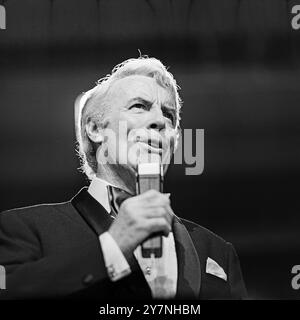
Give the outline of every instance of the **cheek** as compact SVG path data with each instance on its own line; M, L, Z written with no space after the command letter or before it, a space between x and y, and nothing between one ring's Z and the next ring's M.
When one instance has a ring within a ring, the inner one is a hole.
M135 139L136 135L144 135L144 131L142 134L139 130L144 130L144 121L139 117L132 115L130 116L124 116L120 117L117 127L117 131L119 139L118 138L119 142L122 148L122 144L129 143L129 145L133 144Z
M121 113L119 118L119 122L120 121L126 122L128 130L129 131L133 129L136 129L145 127L147 120L147 114L145 113L132 113L126 112L128 113Z
M173 128L169 127L171 128L167 128L166 132L165 130L165 135L164 135L166 140L168 143L171 149L174 149L176 138L177 140L177 131Z
M114 131L116 135L116 143L118 146L118 148L125 148L128 143L130 144L129 138L133 135L131 134L136 131L137 125L137 120L132 117L124 116L124 115L117 118L119 119L116 118L111 122L110 129Z

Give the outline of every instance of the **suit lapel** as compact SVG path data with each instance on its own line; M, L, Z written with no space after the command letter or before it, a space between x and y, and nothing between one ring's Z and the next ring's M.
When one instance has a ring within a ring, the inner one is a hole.
M82 188L79 192L71 201L72 204L77 210L80 215L87 224L95 233L98 237L102 233L107 231L113 221L113 219L99 203L88 193L87 188ZM137 300L142 299L151 299L151 291L139 265L133 254L130 256L126 256L128 262L129 262L132 272L130 275L116 282L117 296L122 299L129 300L133 298Z
M77 210L83 219L96 234L99 235L104 232L108 230L113 220L113 219L106 211L88 192L86 187L81 189L78 193L71 201L72 204Z
M191 238L187 230L179 218L175 215L173 222L173 229L178 263L178 277L176 299L194 299L198 298L200 293L201 279L201 268L200 263L197 252L194 246Z

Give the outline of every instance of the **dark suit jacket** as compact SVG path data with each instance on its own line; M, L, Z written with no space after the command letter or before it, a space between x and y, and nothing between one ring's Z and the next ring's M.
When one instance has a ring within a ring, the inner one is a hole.
M141 300L151 299L150 289L137 262L133 257L129 259L132 270L131 274L116 282L111 282L107 275L98 235L107 230L112 221L110 217L102 206L84 188L70 201L65 203L40 205L7 211L0 214L0 264L6 268L6 290L0 290L0 299L64 298L119 300ZM238 299L247 297L242 277L238 258L232 245L208 230L190 221L174 217L173 229L178 262L178 268L177 299ZM227 275L227 281L213 275L206 273L206 261L208 257L214 260L223 268Z

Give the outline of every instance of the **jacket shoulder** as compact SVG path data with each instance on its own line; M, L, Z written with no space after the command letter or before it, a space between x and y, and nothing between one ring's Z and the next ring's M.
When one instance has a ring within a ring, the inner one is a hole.
M20 215L24 214L25 215L36 214L41 212L58 211L63 211L68 208L71 204L69 200L65 202L57 203L53 203L37 204L35 205L22 207L14 208L2 211L0 214L13 214Z
M59 203L39 204L31 206L16 208L11 209L0 212L0 219L2 222L9 221L17 220L21 222L28 223L35 221L36 222L42 222L46 223L52 217L56 217L56 218L64 216L70 216L75 210L70 201Z
M228 245L228 242L224 239L210 230L196 223L186 219L180 218L180 219L186 228L192 238L192 239L200 241L205 244L208 245L220 246L223 247Z

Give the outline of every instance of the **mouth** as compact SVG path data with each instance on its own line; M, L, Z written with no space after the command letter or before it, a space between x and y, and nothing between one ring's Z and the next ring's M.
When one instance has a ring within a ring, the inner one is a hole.
M139 143L140 143L147 148L149 152L161 153L160 154L163 152L162 144L158 142L156 142L150 141L152 142L146 141L139 141Z
M161 149L163 149L162 142L161 140L153 139L149 139L146 141L142 141L147 144L152 148L159 149L163 150Z

